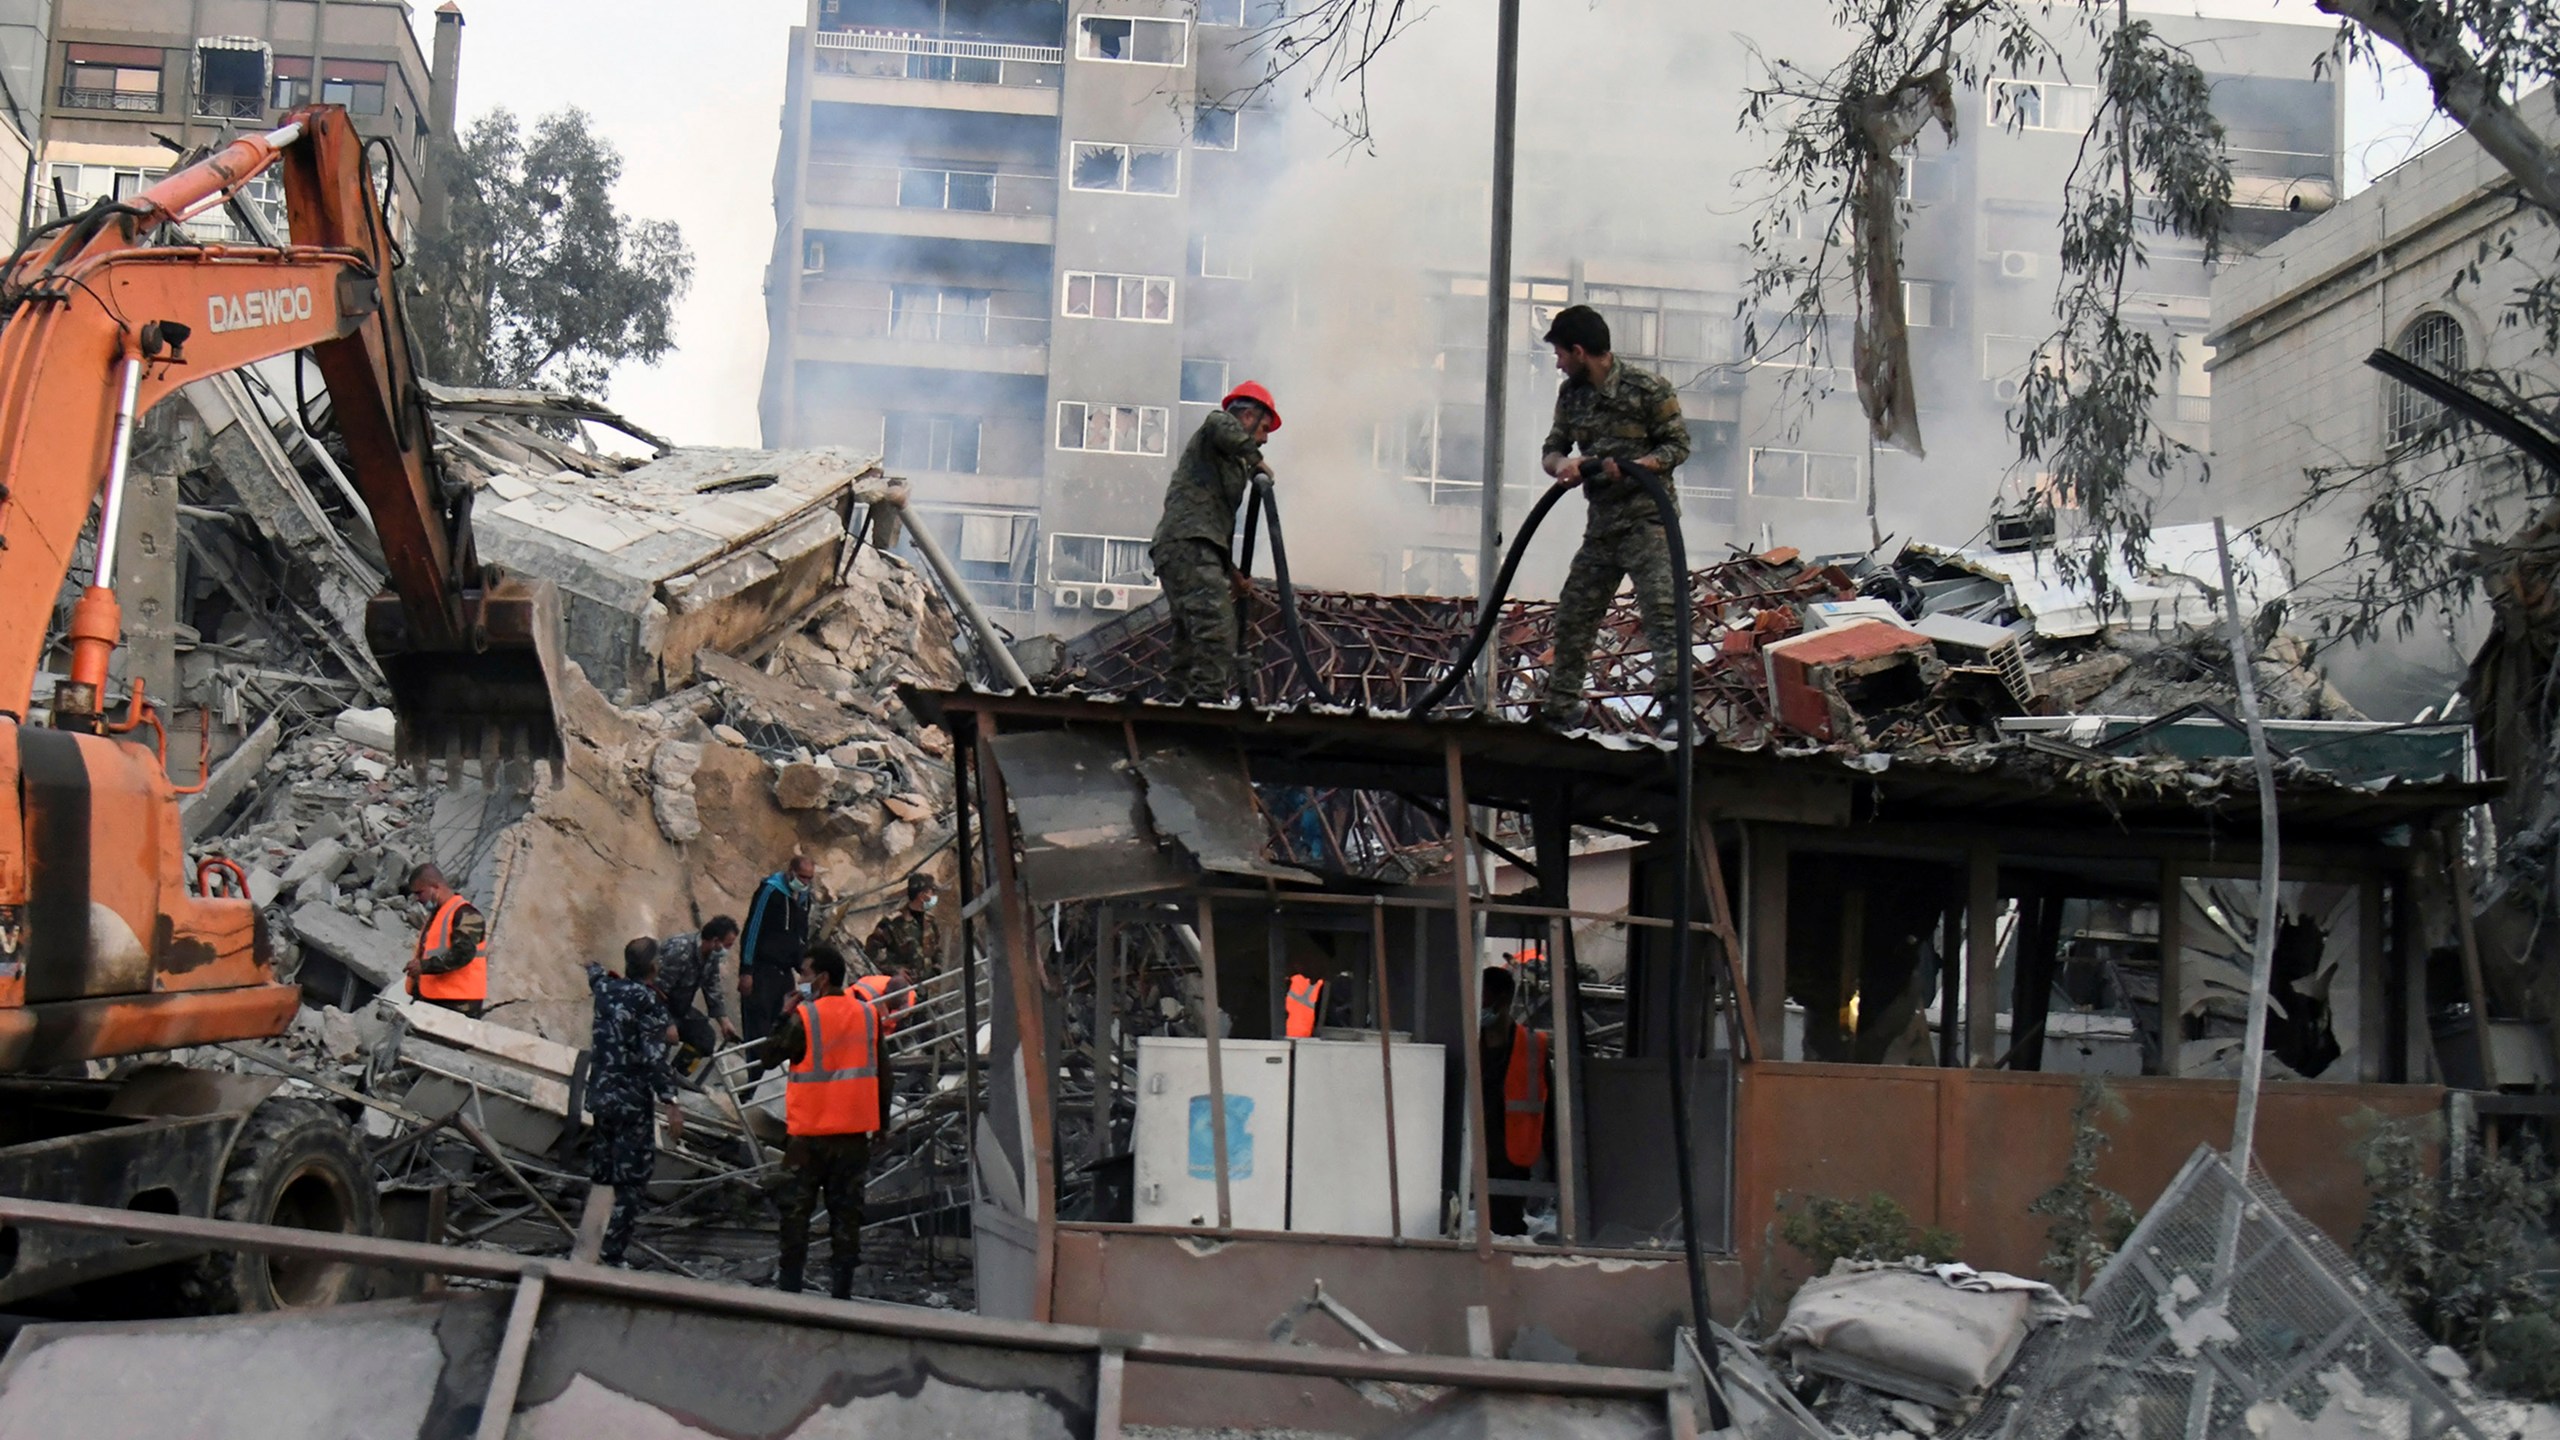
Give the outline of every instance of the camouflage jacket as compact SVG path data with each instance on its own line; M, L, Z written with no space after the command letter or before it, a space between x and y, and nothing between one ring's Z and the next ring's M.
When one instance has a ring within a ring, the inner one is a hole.
M664 994L671 1009L680 1013L688 1009L697 993L701 996L706 1013L714 1020L727 1018L727 1008L721 981L722 968L716 955L705 955L699 933L690 931L664 938L660 943L657 988Z
M675 1080L666 1058L666 1032L672 1023L665 1000L653 986L613 974L592 961L587 966L594 1016L586 1092L587 1108L600 1118L626 1118L647 1112L653 1100L672 1100L675 1095Z
M1669 486L1674 468L1689 457L1691 443L1674 386L1660 376L1614 359L1608 376L1598 384L1570 378L1559 389L1552 426L1541 449L1547 457L1579 450L1582 455L1624 461L1646 459L1655 462L1657 475ZM1637 480L1599 477L1584 481L1589 510L1585 533L1600 532L1659 517L1651 500Z
M1229 552L1239 514L1261 454L1261 444L1248 438L1242 424L1222 408L1211 412L1189 440L1176 464L1166 494L1162 515L1151 540L1151 549L1182 541L1203 541L1223 556Z
M940 927L932 917L901 908L879 922L864 945L871 962L889 972L904 970L919 980L937 972L944 954Z

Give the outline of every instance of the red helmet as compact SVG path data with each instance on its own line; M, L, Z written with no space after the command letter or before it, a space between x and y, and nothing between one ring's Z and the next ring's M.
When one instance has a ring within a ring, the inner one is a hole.
M1222 409L1241 399L1253 401L1264 409L1270 416L1269 430L1276 433L1282 423L1276 403L1267 388L1258 382L1248 380L1238 385L1225 396L1221 403Z

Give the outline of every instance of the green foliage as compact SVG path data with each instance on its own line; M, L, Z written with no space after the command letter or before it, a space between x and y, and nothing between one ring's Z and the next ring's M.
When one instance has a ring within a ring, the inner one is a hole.
M623 216L611 199L622 158L576 108L555 112L522 133L513 114L501 108L482 116L442 158L448 210L443 231L422 237L407 271L411 314L430 377L449 383L511 387L547 386L599 394L609 368L623 362L655 363L673 344L673 307L690 286L693 261L676 224Z
M1802 1197L1799 1204L1782 1212L1779 1235L1790 1246L1806 1256L1818 1273L1828 1272L1838 1259L1896 1262L1916 1254L1935 1264L1958 1258L1959 1238L1941 1227L1920 1228L1898 1202L1879 1191L1862 1203L1821 1196Z
M2100 1124L2101 1115L2122 1119L2129 1113L2120 1098L2096 1076L2084 1078L2072 1113L2073 1137L2071 1153L2062 1179L2028 1205L2030 1213L2051 1217L2048 1251L2043 1261L2048 1276L2075 1303L2098 1271L2131 1234L2138 1216L2132 1204L2122 1195L2095 1182L2098 1160L2110 1141Z
M2425 1158L2442 1131L2437 1120L2388 1121L2367 1112L2368 1132L2356 1147L2370 1188L2367 1215L2353 1246L2357 1263L2405 1308L2426 1335L2462 1354L2486 1384L2526 1399L2560 1399L2560 1300L2541 1273L2549 1268L2549 1224L2560 1201L2560 1180L2535 1152L2518 1157L2477 1155L2444 1174L2431 1174Z

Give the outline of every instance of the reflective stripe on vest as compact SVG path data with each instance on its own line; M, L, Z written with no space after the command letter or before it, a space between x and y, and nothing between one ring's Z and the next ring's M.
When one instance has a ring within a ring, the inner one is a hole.
M1304 975L1291 977L1285 1002L1286 1035L1291 1038L1312 1038L1316 1033L1324 982Z
M901 1017L913 1005L912 986L898 991L896 1001L890 1001L892 980L886 975L867 975L856 980L848 992L874 1006L881 1034L894 1033Z
M459 968L439 973L420 971L414 992L422 999L455 1002L480 1002L487 998L487 955L485 934L470 960ZM448 942L453 918L467 902L458 895L451 895L441 903L420 937L416 953L417 959L444 950Z
M1515 1023L1505 1081L1504 1151L1513 1166L1532 1167L1542 1154L1546 1100L1547 1035Z
M789 1134L807 1136L873 1132L882 1128L878 1063L879 1018L871 1005L857 996L841 993L802 1002L799 1009L804 1031L804 1055L790 1066L786 1087L786 1120Z

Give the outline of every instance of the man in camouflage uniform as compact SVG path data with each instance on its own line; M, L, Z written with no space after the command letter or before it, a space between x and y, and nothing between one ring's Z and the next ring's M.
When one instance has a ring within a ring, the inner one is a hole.
M594 1184L613 1188L614 1206L599 1259L607 1265L621 1265L655 1164L654 1112L663 1104L670 1138L681 1137L682 1123L665 1049L677 1036L664 999L652 983L658 968L658 942L643 936L626 944L624 974L618 977L593 961L586 966L593 1008L593 1030L585 1098L594 1123L589 1139L590 1176Z
M1576 305L1559 312L1543 338L1554 347L1556 366L1564 374L1550 431L1543 444L1544 467L1560 486L1584 485L1588 504L1586 529L1557 602L1553 657L1539 720L1555 729L1579 725L1585 712L1582 694L1597 628L1623 579L1632 579L1656 674L1654 695L1668 704L1675 686L1677 584L1659 511L1644 486L1624 469L1641 466L1671 488L1673 470L1689 456L1690 440L1675 388L1661 376L1626 365L1614 358L1606 319L1588 306ZM1601 474L1584 482L1579 466L1583 457L1606 461Z
M910 874L905 881L906 899L904 906L879 922L863 946L871 962L903 986L921 983L937 973L944 953L941 930L932 913L938 905L938 887L931 876L921 871Z
M659 940L657 987L665 999L685 1047L706 1056L716 1050L720 1041L736 1042L741 1034L729 1014L720 966L724 957L737 948L740 928L735 918L719 914L699 928Z
M1238 683L1239 601L1250 592L1250 578L1234 568L1231 545L1253 475L1273 473L1261 453L1262 442L1281 426L1275 403L1265 387L1250 381L1238 386L1205 419L1184 448L1168 485L1162 515L1151 542L1150 556L1171 612L1172 636L1169 683L1175 700L1208 703L1229 699Z

